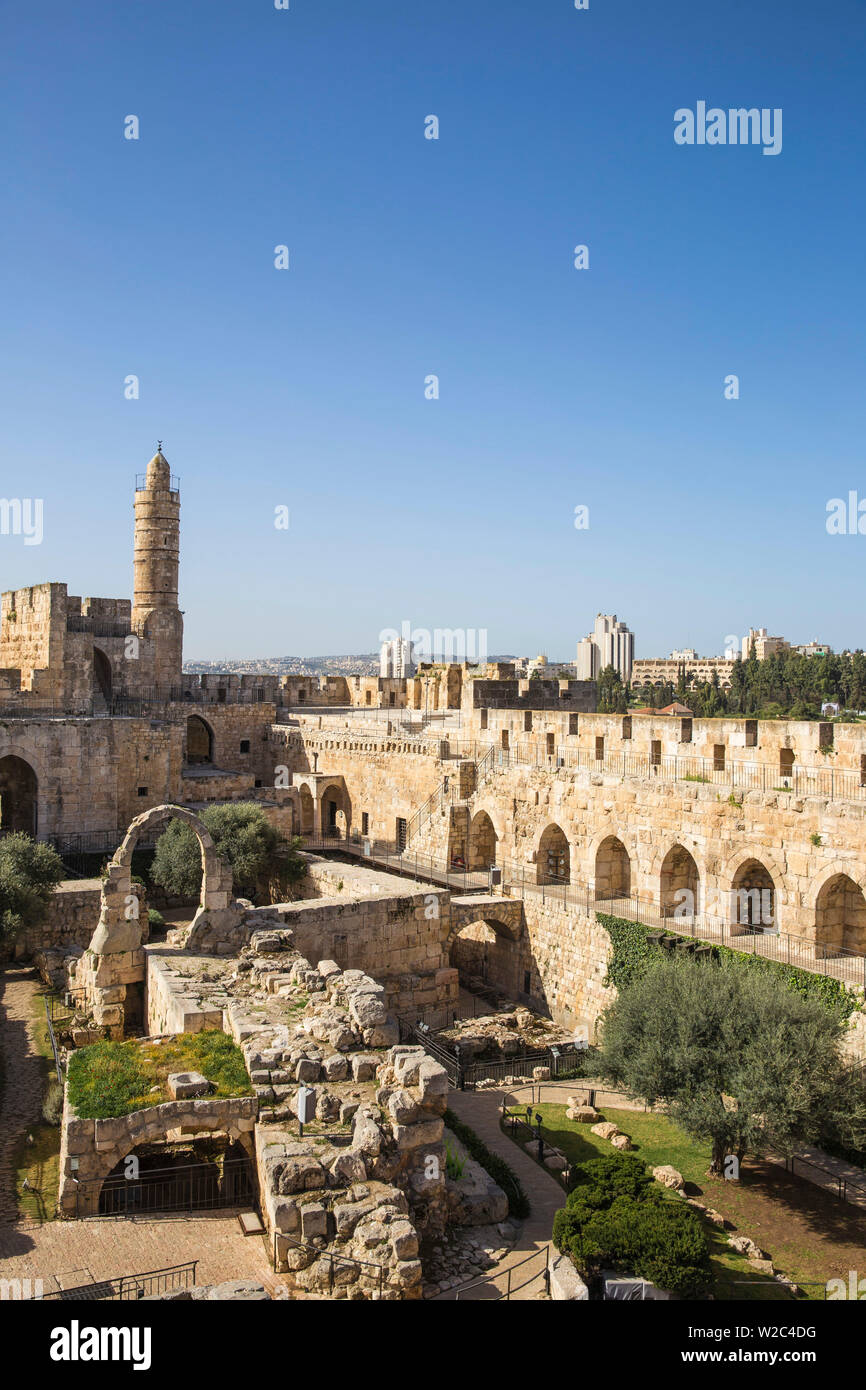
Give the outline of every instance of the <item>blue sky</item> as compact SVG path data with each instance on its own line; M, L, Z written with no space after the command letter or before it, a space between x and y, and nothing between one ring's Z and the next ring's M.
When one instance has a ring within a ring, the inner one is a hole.
M616 613L635 630L637 655L665 655L673 645L720 653L725 637L761 625L794 639L862 647L863 536L828 536L826 501L866 487L863 450L864 5L853 0L835 4L596 0L580 13L569 0L398 0L293 0L287 12L264 0L149 0L148 4L11 2L4 9L0 58L6 198L0 236L4 304L0 385L4 424L4 496L44 498L44 543L0 535L0 588L64 579L75 594L130 594L132 485L160 439L182 486L182 592L188 658L373 650L382 627L486 628L489 649L568 658L599 610ZM674 144L674 110L702 101L721 107L783 108L783 151ZM573 269L572 247L589 245L590 269ZM140 140L122 138L126 115L140 117ZM574 530L576 505L590 506L590 530ZM289 245L290 270L274 269L275 245ZM275 506L290 507L290 530L274 529ZM424 377L439 375L440 399L425 400ZM727 374L740 376L740 399L724 399ZM424 139L426 115L439 116L440 140ZM127 375L140 377L140 399L123 399Z

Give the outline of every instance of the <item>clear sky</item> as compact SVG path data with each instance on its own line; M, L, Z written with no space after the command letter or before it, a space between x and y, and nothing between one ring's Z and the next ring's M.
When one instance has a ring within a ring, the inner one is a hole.
M570 657L598 611L615 612L635 630L637 655L665 655L674 645L721 653L725 637L760 625L794 640L865 646L862 581L866 536L826 534L827 500L866 490L864 446L864 83L866 12L863 2L594 0L581 12L568 0L295 0L282 12L269 0L89 0L88 5L8 0L0 20L5 206L1 223L3 496L45 499L42 545L0 535L0 588L62 579L74 594L130 595L132 486L161 437L183 497L181 589L188 659L374 650L382 627L487 629L488 650ZM698 105L783 109L783 147L676 145L673 112ZM574 245L589 246L589 269L573 268ZM724 399L726 375L739 376L740 399ZM575 506L589 506L589 530L574 529ZM274 268L274 247L288 245L290 269ZM427 375L439 376L440 399L424 399ZM126 116L139 117L140 139L124 139ZM274 527L275 507L290 507L289 530ZM429 114L440 118L439 140L423 138ZM139 400L124 399L124 380L139 377Z

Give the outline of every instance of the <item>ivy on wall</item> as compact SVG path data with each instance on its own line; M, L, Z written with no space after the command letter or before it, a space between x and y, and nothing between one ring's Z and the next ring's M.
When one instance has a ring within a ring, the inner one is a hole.
M726 946L712 944L713 958L724 968L764 970L776 978L787 988L807 998L816 999L846 1019L863 1004L862 999L837 979L814 974L756 954L740 952ZM596 913L596 918L609 934L613 947L604 984L620 990L627 987L655 962L667 956L669 949L647 939L659 929L603 913ZM683 940L700 940L683 936Z

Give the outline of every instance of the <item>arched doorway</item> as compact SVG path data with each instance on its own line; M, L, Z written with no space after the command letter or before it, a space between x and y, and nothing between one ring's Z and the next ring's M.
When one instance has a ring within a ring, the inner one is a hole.
M93 647L93 682L92 686L94 699L98 700L101 698L107 705L111 703L113 679L111 664L106 654L97 647Z
M186 765L191 766L209 765L213 763L213 731L204 719L197 715L192 715L187 719L186 732Z
M700 880L698 868L691 854L682 846L677 844L669 850L662 864L660 874L660 907L662 917L690 918L700 912Z
M536 858L537 862L537 883L542 884L568 884L570 880L570 851L565 835L560 826L554 823L545 828L540 840Z
M38 780L34 769L23 759L13 754L0 758L0 831L23 831L35 838L37 831Z
M829 955L838 954L845 950L866 954L866 899L861 888L848 875L838 874L826 882L819 892L816 904L815 935L816 943Z
M740 865L734 877L731 890L731 902L730 919L732 923L752 931L777 932L778 928L776 916L776 889L770 873L760 861L750 858Z
M486 870L496 863L497 834L489 816L483 809L474 816L469 826L468 843L468 870Z
M595 897L604 899L628 898L631 893L631 877L630 858L624 845L616 836L610 836L602 842L597 851L595 866Z
M351 822L351 804L345 788L338 783L331 783L321 788L319 793L321 813L321 831L323 836L330 837L348 838Z

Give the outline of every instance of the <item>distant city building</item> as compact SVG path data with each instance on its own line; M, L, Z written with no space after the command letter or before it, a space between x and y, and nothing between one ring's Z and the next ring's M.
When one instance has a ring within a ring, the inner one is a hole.
M714 676L718 677L719 687L726 689L730 687L734 661L732 657L699 657L693 649L673 650L669 658L637 659L633 665L632 684L639 688L646 684L661 686L667 683L676 685L681 673L685 674L687 680L712 682Z
M769 636L766 628L756 629L750 629L748 635L742 639L742 660L748 659L753 643L755 650L755 654L758 660L763 660L772 655L790 650L790 643L781 636Z
M797 654L808 657L812 657L823 656L832 654L832 647L828 644L813 641L808 643L795 646L792 650Z
M409 640L403 638L395 638L382 644L380 651L380 678L406 678L415 674L415 668L412 644Z
M634 661L634 635L624 623L618 621L616 615L597 614L593 632L577 643L576 677L583 680L596 679L607 666L612 666L625 683L631 680Z

